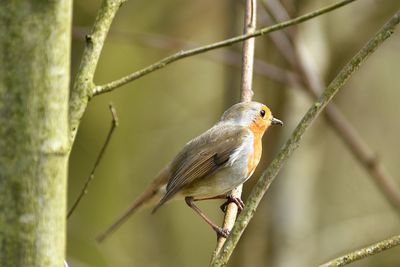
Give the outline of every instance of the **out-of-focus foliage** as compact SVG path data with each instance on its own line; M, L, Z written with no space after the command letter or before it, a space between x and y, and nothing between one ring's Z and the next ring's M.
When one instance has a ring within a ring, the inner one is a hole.
M88 193L68 222L68 260L71 266L81 267L86 266L207 266L217 238L210 228L182 202L172 202L151 216L149 209L138 212L120 229L100 246L93 239L119 215L146 186L154 176L179 150L186 142L211 126L228 106L237 99L240 76L238 67L228 66L211 53L182 60L112 92L95 98L91 101L82 122L70 162L69 189L69 205L73 202L88 174L107 133L111 118L107 107L110 100L116 105L121 126L117 129ZM363 168L357 163L343 143L321 117L304 139L300 148L285 167L264 199L231 260L230 266L313 266L349 250L387 237L400 232L398 212L391 207ZM96 83L104 83L147 65L182 48L181 43L168 39L184 40L201 45L242 33L243 9L242 1L171 1L126 1L117 15L104 48L95 79ZM393 176L400 191L400 167L398 163L400 143L400 122L399 118L400 80L398 73L400 58L400 36L397 32L394 37L382 46L353 77L334 101L368 144L374 149ZM350 58L400 6L397 0L363 0L298 26L298 35L324 80L327 84ZM265 135L263 160L250 182L245 185L245 194L288 136L311 102L303 92L297 88L271 81L267 76L254 75L254 99L270 106L275 116L286 122L284 129L272 129ZM93 23L100 1L75 1L74 11L73 72L76 72L83 46L82 32ZM288 64L268 37L259 37L256 43L257 58L290 69ZM352 266L396 266L400 264L400 249L394 249L357 263ZM299 14L316 9L333 1L296 1L293 12ZM222 221L218 200L199 204L216 221ZM240 51L240 45L220 50ZM260 4L259 18L265 13Z

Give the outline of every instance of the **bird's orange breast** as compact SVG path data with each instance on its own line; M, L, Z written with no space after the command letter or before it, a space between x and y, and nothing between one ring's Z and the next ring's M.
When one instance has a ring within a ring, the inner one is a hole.
M253 134L254 138L253 139L253 150L248 157L248 165L247 170L249 176L253 173L259 162L262 154L262 137L266 129L266 125L261 121L256 121L250 125L250 129Z

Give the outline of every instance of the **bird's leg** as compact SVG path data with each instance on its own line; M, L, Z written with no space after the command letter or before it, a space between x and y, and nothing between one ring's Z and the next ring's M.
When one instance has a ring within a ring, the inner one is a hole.
M241 199L230 194L226 195L227 194L222 194L224 195L220 195L212 197L197 199L193 199L193 201L194 201L213 200L214 199L227 199L220 207L223 212L226 212L226 209L229 204L233 202L234 203L237 205L239 213L243 210L244 206L244 202Z
M226 212L227 206L232 202L236 204L238 208L238 210L239 213L243 210L244 206L244 202L238 197L233 196L233 195L230 194L226 196L227 201L220 206L221 210L224 212Z
M217 233L218 237L221 236L227 238L229 234L229 231L218 226L209 219L194 203L195 199L194 201L193 197L185 197L185 200L188 206L191 208L206 221L206 223L210 225L215 232Z

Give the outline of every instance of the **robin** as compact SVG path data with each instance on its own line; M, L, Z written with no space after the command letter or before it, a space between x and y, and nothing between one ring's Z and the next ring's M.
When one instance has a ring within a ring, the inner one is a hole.
M234 105L224 112L220 120L212 127L202 134L188 142L176 157L160 171L156 178L134 202L128 210L102 234L97 238L100 242L116 229L135 211L144 204L155 203L152 213L156 211L164 204L173 198L184 198L186 203L208 223L219 236L227 237L229 232L214 223L193 203L200 200L223 198L228 200L221 206L222 210L231 202L235 203L241 211L244 206L242 200L229 194L230 191L250 178L260 160L262 151L262 145L261 138L270 125L283 125L282 121L273 117L269 107L257 102L243 102Z

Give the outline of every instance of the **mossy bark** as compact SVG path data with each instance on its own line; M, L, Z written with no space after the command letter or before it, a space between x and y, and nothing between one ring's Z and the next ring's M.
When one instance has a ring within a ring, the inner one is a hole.
M67 165L68 159L68 104L70 57L70 41L72 1L68 0L53 1L45 0L36 1L20 0L0 1L0 266L62 266L65 258L66 198Z

